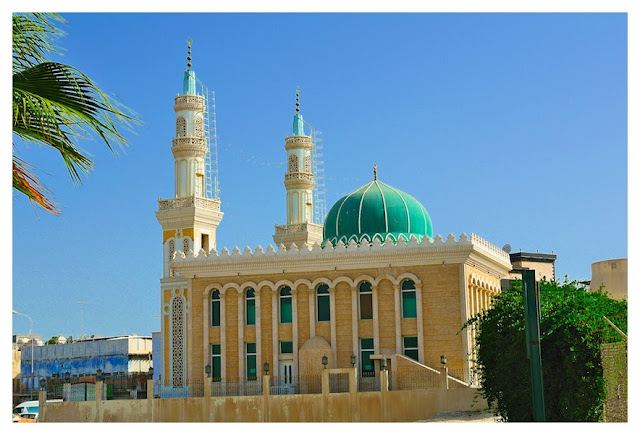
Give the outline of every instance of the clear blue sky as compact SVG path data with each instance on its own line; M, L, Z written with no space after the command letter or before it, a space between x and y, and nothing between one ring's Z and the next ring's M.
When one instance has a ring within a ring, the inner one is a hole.
M158 199L173 196L173 162L170 148L174 130L173 98L180 90L185 63L186 39L193 38L193 64L198 76L217 92L223 220L218 232L219 248L270 243L274 224L284 222L284 136L290 132L296 84L301 86L304 118L322 130L325 141L327 205L371 179L371 166L377 161L380 179L414 195L429 210L436 234L475 232L499 246L509 242L515 250L557 253L557 273L573 279L589 279L592 261L627 256L627 24L625 15L555 14L374 14L325 15L297 14L65 14L67 36L57 42L66 50L61 60L77 67L138 114L144 124L127 135L131 144L115 157L97 140L82 143L95 159L95 170L78 185L73 185L56 153L36 146L19 144L17 153L33 163L63 212L59 218L46 213L13 194L13 307L34 317L36 332L47 338L53 335L149 333L159 329L159 280L161 272L161 229L154 216ZM27 331L29 322L15 316L14 332ZM83 317L78 301L85 301Z

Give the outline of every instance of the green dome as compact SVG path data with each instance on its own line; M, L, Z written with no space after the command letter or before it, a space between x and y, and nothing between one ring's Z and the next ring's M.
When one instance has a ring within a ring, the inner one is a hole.
M330 210L325 220L323 232L324 240L335 244L341 239L345 244L353 240L359 242L364 239L371 241L376 238L383 242L389 236L396 242L401 235L408 241L412 235L420 240L426 236L432 239L433 235L432 222L425 208L414 197L378 180L374 180L338 200Z

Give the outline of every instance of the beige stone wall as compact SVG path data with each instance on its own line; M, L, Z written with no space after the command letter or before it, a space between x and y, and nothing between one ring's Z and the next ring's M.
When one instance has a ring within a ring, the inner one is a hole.
M408 422L428 419L440 412L486 410L486 403L474 388L449 389L429 389L399 391L350 393L265 396L157 399L149 400L120 400L52 403L46 404L46 411L42 413L45 422L262 422L349 422L353 421L368 422Z
M555 271L554 264L548 262L526 261L516 261L512 264L514 268L527 268L535 270L535 276L537 281L540 281L544 279L548 281L551 281L555 279ZM514 274L510 274L510 279L522 279L522 276L519 272Z
M627 299L628 295L627 280L627 259L621 259L606 260L598 262L592 264L592 274L590 288L592 291L597 290L604 285L604 290L611 295L612 298L620 300Z
M402 339L396 349L396 331L394 281L404 273L413 274L420 283L422 304L423 364L438 368L441 354L447 355L451 371L463 372L468 359L465 334L458 332L470 311L463 308L473 305L464 298L476 297L475 307L487 307L490 301L488 297L483 299L473 292L495 292L499 290L499 278L472 265L452 264L394 267L353 270L264 275L232 276L224 278L197 278L189 280L193 294L191 299L188 364L190 381L203 379L204 361L209 359L209 346L204 346L203 327L210 322L210 312L204 319L202 302L206 289L214 285L222 291L226 318L224 328L226 341L222 351L226 358L226 379L233 379L245 374L239 372L238 347L238 327L245 327L244 342L255 342L259 333L261 340L261 354L257 365L260 373L263 361L269 362L272 372L277 369L277 361L273 361L272 318L279 313L272 313L272 297L279 295L265 282L278 283L284 278L290 283L307 279L296 287L298 350L311 336L309 302L309 295L315 293L315 289L309 285L321 277L335 283L335 342L333 345L331 322L315 322L315 313L310 313L314 320L315 335L322 337L336 349L336 367L350 367L353 350L352 305L352 284L356 285L363 276L370 276L377 283L378 307L378 349L385 353L402 353ZM243 294L239 295L237 287L250 282L260 294L261 329L238 325L238 303L243 304ZM401 336L418 336L420 328L415 318L400 318ZM358 338L375 337L373 320L357 320ZM293 341L293 324L278 324L278 341ZM222 340L220 328L212 326L209 330L209 343L221 344ZM165 321L165 354L168 358L169 341L166 329L170 323ZM469 285L463 290L465 280Z

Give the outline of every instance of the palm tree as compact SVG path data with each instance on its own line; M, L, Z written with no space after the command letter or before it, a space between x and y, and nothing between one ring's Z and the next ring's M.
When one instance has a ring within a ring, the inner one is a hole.
M13 112L12 117L13 133L21 139L52 147L58 151L74 182L80 182L80 173L87 173L93 166L93 162L77 145L77 140L85 133L96 134L112 152L116 151L115 145L123 146L127 141L117 128L116 122L128 126L133 122L138 122L132 115L127 113L121 104L107 96L90 78L72 66L46 60L47 53L57 52L51 40L64 34L54 23L65 21L56 14L31 13L33 14L13 14ZM55 214L60 212L37 177L29 168L30 164L16 155L16 145L14 141L13 152L13 187L38 205Z

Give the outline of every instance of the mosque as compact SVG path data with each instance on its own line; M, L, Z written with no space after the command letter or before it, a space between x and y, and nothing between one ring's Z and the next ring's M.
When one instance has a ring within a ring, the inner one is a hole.
M298 97L291 134L283 139L288 162L284 176L286 191L286 223L275 225L274 245L217 250L216 234L223 215L220 198L208 197L205 189L207 141L203 130L204 97L196 92L196 76L189 55L181 94L175 97L176 135L172 142L175 172L175 197L159 200L156 216L163 230L163 276L160 280L163 364L160 375L165 386L181 387L210 376L214 382L254 380L267 370L283 384L295 386L299 376L329 368L357 367L360 378L376 377L382 365L399 355L417 366L440 367L441 356L446 355L449 369L465 382L473 382L473 331L461 331L461 324L485 307L500 290L500 281L512 270L509 254L477 235L434 236L431 217L418 199L378 179L374 168L373 179L340 198L329 211L324 222L313 222L313 191L315 183L312 160L313 137L306 135Z

